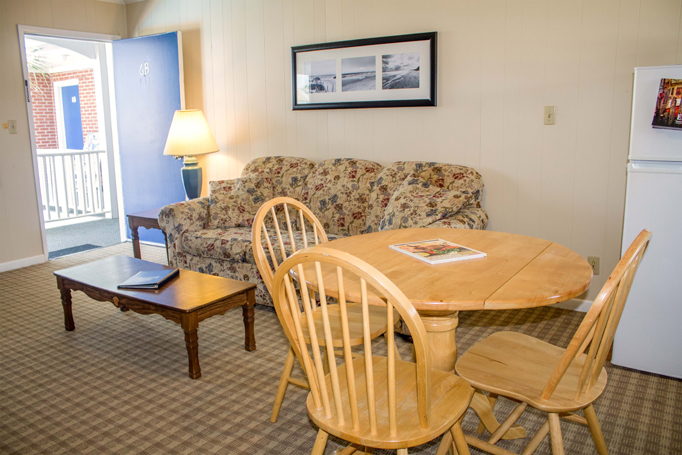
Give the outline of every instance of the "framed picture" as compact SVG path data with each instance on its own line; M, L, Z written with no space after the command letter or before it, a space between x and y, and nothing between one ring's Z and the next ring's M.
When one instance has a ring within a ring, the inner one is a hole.
M652 122L652 127L657 128L678 129L682 130L682 79L675 79L661 78L659 89L657 96L655 112Z
M436 32L413 34L324 43L292 47L292 94L293 110L414 106L436 106Z

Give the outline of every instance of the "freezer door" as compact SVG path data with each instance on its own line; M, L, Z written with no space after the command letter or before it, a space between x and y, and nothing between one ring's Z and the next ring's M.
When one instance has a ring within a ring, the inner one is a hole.
M674 129L653 128L652 123L657 104L661 79L682 79L682 65L675 65L671 66L647 67L635 68L629 160L682 161L682 127ZM676 96L667 98L667 103L673 104L669 107L677 117L682 111L682 99Z
M623 239L623 252L643 227L652 232L652 240L638 270L615 337L612 362L619 365L682 379L682 163L631 163L628 167L628 174Z

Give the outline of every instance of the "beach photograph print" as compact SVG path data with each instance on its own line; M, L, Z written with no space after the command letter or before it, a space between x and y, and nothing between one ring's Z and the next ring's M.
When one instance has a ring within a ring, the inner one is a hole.
M291 89L293 110L308 109L331 109L389 107L436 106L436 32L410 34L291 46L292 68Z
M362 57L343 58L341 62L342 74L342 91L345 92L351 91L376 90L376 56L364 56Z
M394 54L382 55L382 89L396 89L419 88L420 74L420 57L418 53L402 53Z
M310 61L305 64L305 72L308 76L308 83L306 87L304 87L305 92L309 94L316 93L328 93L336 91L336 60L323 60L321 61Z
M663 78L660 83L652 125L655 128L659 128L682 129L682 79L673 79Z

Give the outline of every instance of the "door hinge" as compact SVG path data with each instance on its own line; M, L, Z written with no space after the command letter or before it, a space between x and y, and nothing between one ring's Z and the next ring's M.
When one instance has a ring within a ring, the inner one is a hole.
M31 102L30 95L29 83L28 80L25 80L25 90L26 102L30 103Z

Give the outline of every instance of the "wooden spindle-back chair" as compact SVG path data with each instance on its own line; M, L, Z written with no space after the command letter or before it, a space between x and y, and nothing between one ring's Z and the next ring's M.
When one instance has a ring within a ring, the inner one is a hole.
M272 296L272 282L276 268L289 257L300 249L326 242L328 238L322 225L310 209L298 200L287 197L278 197L268 201L261 206L256 214L252 228L252 250L257 267L269 292ZM304 388L310 388L305 380L292 375L297 351L290 347L281 375L272 409L271 418L272 423L277 420L288 385L292 384ZM386 320L382 309L374 306L369 309L373 317L370 332L374 338L386 332ZM359 312L358 305L350 305L351 314ZM361 333L352 333L354 340L361 339ZM336 334L341 332L333 320L332 323ZM315 321L320 322L319 315L315 315ZM311 302L315 305L315 297L312 295Z
M298 252L279 267L274 278L273 295L278 316L291 345L296 347L311 389L307 399L308 415L319 428L312 454L323 454L329 433L360 447L398 449L398 454L407 454L407 448L425 443L450 431L460 455L470 453L459 423L474 392L467 382L452 373L431 368L430 355L424 326L412 304L397 286L372 266L347 253L321 245ZM396 315L402 318L413 336L415 362L403 361L396 355L394 325ZM371 333L370 301L382 301L387 330L384 337L374 338ZM362 329L362 348L350 351L354 345L350 327L353 323ZM360 307L360 314L351 316L349 312L351 304L346 297L351 294ZM341 324L341 344L335 342L332 325ZM328 304L328 292L333 292L338 303L333 305ZM321 325L314 321L317 315L321 315ZM318 302L311 301L311 295L317 295ZM335 351L334 346L340 346L340 354ZM338 311L329 311L334 306Z
M456 362L456 371L478 390L489 392L492 397L499 395L521 402L486 442L467 435L467 440L471 445L494 454L507 454L512 453L494 445L522 414L528 405L548 413L548 419L531 440L523 453L528 454L532 453L549 431L553 455L564 454L560 425L560 418L588 425L597 450L602 455L607 454L607 448L593 404L603 391L607 382L607 374L604 365L612 345L614 335L637 269L651 237L649 231L643 230L632 243L612 272L566 348L561 348L524 334L513 332L498 332L475 344ZM582 409L584 417L574 413Z

